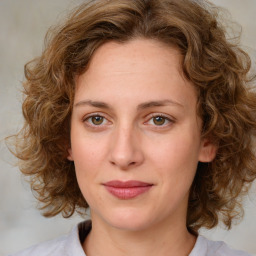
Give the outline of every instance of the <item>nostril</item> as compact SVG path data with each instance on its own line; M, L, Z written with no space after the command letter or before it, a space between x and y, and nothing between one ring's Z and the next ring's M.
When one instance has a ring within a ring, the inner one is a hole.
M131 166L136 165L136 162L131 162L130 164L129 162L127 166ZM110 162L112 165L116 165L116 164L114 161L110 161Z

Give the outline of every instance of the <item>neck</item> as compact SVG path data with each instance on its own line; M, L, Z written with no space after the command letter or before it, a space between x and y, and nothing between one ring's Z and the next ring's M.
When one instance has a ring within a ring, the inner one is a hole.
M92 229L85 241L83 247L87 256L95 256L93 255L102 256L108 254L108 255L117 256L131 255L136 256L151 256L155 255L162 256L170 255L188 256L194 246L196 239L196 237L189 233L183 222L178 222L168 225L159 223L153 227L138 231L132 231L122 230L106 225L101 221L92 219Z

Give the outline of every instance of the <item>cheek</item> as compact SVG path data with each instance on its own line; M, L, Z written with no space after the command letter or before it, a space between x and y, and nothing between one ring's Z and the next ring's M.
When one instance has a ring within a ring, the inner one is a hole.
M156 169L161 178L161 182L164 186L165 191L169 193L169 190L174 190L179 193L186 192L190 187L195 175L197 167L198 162L199 142L196 137L190 136L186 136L174 136L170 139L158 143L158 147L151 146L151 163Z
M152 148L151 149L151 154L157 162L164 164L162 165L167 165L171 167L176 165L176 167L181 165L183 166L187 165L189 166L190 164L194 166L198 162L198 158L199 146L195 144L197 143L192 141L192 139L181 139L175 138L171 140L167 139L161 143L158 143L158 146L152 145L147 146L148 149Z
M71 134L71 139L72 153L74 160L74 161L77 166L88 165L93 165L100 162L100 160L103 156L106 149L107 142L105 136L95 136L94 134L85 132L83 127L74 127L73 131Z
M102 145L99 143L95 143L91 140L85 137L81 136L80 137L76 135L72 137L72 152L75 168L78 183L84 197L87 198L88 188L97 177L97 170L99 170L101 165L104 152Z
M76 169L76 172L81 175L86 176L93 173L93 169L97 169L97 167L101 162L101 160L103 152L102 148L100 148L96 146L94 146L89 143L83 144L79 143L74 147L72 148L73 156L74 161Z
M96 146L98 145L94 143L90 143L90 141L83 142L83 140L75 141L74 139L72 147L76 175L79 187L85 199L90 206L93 205L94 200L101 203L100 194L95 191L93 185L99 181L98 177L99 175L99 171L101 168L103 156L103 152L102 147Z

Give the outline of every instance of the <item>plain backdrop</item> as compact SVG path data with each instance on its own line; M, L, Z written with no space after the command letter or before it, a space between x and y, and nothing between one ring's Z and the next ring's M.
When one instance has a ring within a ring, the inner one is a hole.
M28 184L24 181L19 172L17 167L14 166L15 160L13 156L8 152L3 139L8 135L15 133L22 125L21 102L21 82L24 78L23 71L24 64L35 56L39 55L42 49L44 36L49 26L61 20L69 10L82 1L78 0L0 0L0 256L23 249L36 243L53 238L66 233L78 222L82 220L77 215L69 219L63 219L61 216L50 219L42 217L36 207L36 201L33 197ZM255 241L256 233L256 190L254 185L249 196L245 201L245 216L242 222L230 231L226 231L219 227L210 231L203 230L202 234L213 240L223 240L233 247L242 249L256 255L256 245ZM256 6L256 0L214 0L213 3L220 5L228 9L234 20L241 24L243 31L242 42L250 53L255 63L256 35L256 24L255 20Z

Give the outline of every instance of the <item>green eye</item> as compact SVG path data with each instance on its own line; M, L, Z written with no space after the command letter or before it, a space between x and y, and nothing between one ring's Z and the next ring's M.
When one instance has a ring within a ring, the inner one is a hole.
M92 120L90 120L93 125L101 125L104 121L104 117L100 116L93 116L89 118Z
M166 118L165 117L157 116L155 117L153 117L153 123L158 126L164 125L166 122Z

